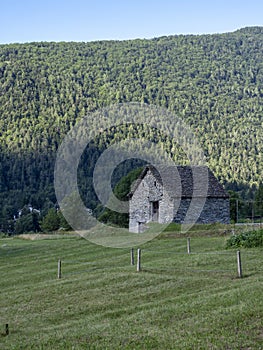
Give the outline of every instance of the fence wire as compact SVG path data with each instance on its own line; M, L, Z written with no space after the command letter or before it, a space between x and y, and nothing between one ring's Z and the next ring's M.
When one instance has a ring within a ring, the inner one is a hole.
M140 263L142 271L146 272L161 273L167 272L194 273L225 273L232 276L237 276L237 252L233 250L226 251L222 250L212 251L197 251L185 252L160 249L143 248L141 251L141 259ZM133 249L133 254L134 266L131 266L131 250L127 250L120 252L116 251L103 254L97 262L94 258L88 261L86 257L75 260L71 259L61 259L62 267L62 275L66 276L99 271L119 270L124 271L136 271L137 255L137 249ZM263 272L263 255L261 251L249 251L241 250L242 262L242 267L245 275ZM262 265L258 264L258 258L262 255Z

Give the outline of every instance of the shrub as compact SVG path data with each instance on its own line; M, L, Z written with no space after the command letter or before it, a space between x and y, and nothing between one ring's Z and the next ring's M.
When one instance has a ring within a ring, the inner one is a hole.
M55 208L51 208L43 219L41 223L41 229L45 232L50 232L58 230L60 226L60 219Z
M237 248L241 247L248 248L260 247L263 246L263 230L256 230L258 231L253 231L237 234L232 236L227 240L226 244L226 248Z

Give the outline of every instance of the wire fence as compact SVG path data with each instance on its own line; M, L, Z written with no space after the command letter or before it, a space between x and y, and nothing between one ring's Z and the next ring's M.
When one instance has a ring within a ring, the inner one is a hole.
M255 273L261 273L263 270L263 255L261 250L257 250L251 251L247 250L237 251L232 250L199 251L192 247L190 243L190 238L188 238L185 245L185 251L177 251L170 249L161 249L151 248L135 249L110 252L104 255L97 260L89 260L82 258L75 260L60 259L58 262L58 279L72 275L90 272L115 270L130 271L129 266L133 266L133 271L141 272L160 273L171 273L175 274L182 273L211 273L215 274L219 273L234 277L245 277Z
M141 270L154 271L160 270L161 271L170 271L184 273L195 273L199 272L214 273L236 273L236 267L237 261L236 256L236 252L215 252L217 251L209 252L189 252L184 253L180 252L164 252L166 253L151 250L143 249L141 253Z
M232 198L230 198L230 209L231 219L236 223L257 223L261 225L262 228L263 226L263 201L257 200L247 200Z
M62 276L66 276L83 273L87 272L91 272L101 270L101 271L105 270L114 269L123 269L124 265L123 266L123 261L128 255L130 251L126 250L119 252L120 251L110 252L101 256L100 256L99 260L87 260L87 258L80 258L76 260L74 259L59 259L58 264L58 278L61 278Z

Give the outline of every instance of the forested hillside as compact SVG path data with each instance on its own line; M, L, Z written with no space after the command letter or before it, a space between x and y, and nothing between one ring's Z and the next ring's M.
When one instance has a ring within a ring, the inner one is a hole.
M252 27L242 29L232 33L209 35L184 35L156 38L151 40L105 41L85 43L66 42L36 43L0 45L0 228L6 231L18 209L29 203L34 207L45 211L56 202L53 186L53 173L56 151L64 136L76 122L88 112L117 103L138 102L163 106L183 118L193 129L204 149L211 169L229 189L241 190L245 188L248 194L262 182L263 162L263 27ZM97 205L95 196L89 206L94 209ZM89 174L85 179L85 187L93 174ZM97 143L96 153L102 149Z

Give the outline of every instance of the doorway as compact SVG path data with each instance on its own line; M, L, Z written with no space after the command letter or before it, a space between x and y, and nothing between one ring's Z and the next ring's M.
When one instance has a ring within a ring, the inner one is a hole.
M157 222L158 222L159 218L159 201L155 201L153 202L152 203L152 221Z

